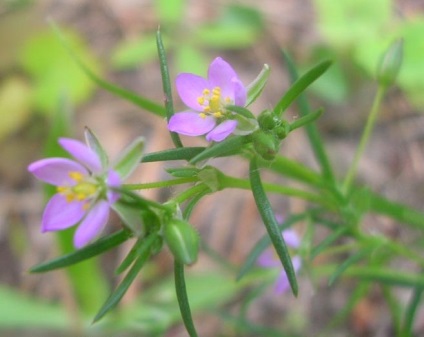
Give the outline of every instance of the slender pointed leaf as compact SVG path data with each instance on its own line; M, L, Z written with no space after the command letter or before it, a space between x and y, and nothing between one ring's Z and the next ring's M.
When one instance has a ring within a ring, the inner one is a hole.
M94 82L102 88L124 99L133 103L139 107L155 114L162 117L165 116L165 109L160 105L155 102L141 96L140 96L133 92L119 87L104 80L100 78L91 71L79 58L73 51L69 46L60 30L55 23L51 22L51 27L52 25L54 31L59 38L63 45L65 47L69 54L87 76Z
M117 305L135 279L141 269L149 257L151 253L151 248L154 243L158 238L156 234L153 234L145 238L145 239L137 252L138 256L133 265L122 281L115 290L108 298L96 315L93 321L93 323L99 320L110 310Z
M175 287L178 303L180 310L181 316L187 331L190 337L198 337L193 321L190 306L187 294L185 281L184 270L184 264L175 260L174 263L174 267Z
M335 230L323 240L315 247L312 249L311 254L311 259L313 259L318 255L330 245L336 241L338 239L350 231L350 229L348 226L344 226Z
M295 99L310 85L324 73L330 66L332 62L327 60L322 62L315 66L306 73L301 77L297 79L280 100L276 105L274 109L274 113L279 117Z
M262 252L271 244L271 241L269 235L264 235L255 245L250 252L238 273L236 279L238 281L252 269L257 263L257 261ZM295 223L305 218L309 214L305 213L301 213L303 214L294 215L289 218L280 226L279 225L280 232L289 227Z
M280 230L273 211L264 190L261 180L259 170L256 159L255 158L250 161L250 168L249 172L252 192L258 209L272 243L281 261L288 278L293 293L296 297L298 293L298 286L294 269L288 249Z
M190 162L191 164L195 164L199 162L210 158L227 156L235 153L239 153L239 150L246 144L251 141L248 137L240 136L233 136L228 138L221 142L213 144L212 146L207 148L203 151L191 159Z
M309 124L305 127L309 140L309 142L314 152L315 157L320 165L324 178L328 181L334 186L336 185L335 180L334 174L327 154L322 140L316 127L314 124ZM292 82L296 82L300 80L298 77L297 70L292 60L287 53L282 53L289 72ZM304 94L300 92L297 102L301 116L305 116L310 113L310 109L311 110ZM325 71L326 67L326 61L317 65L320 69ZM327 67L330 65L328 63Z
M187 147L183 148L178 148L161 151L147 154L143 155L142 162L156 162L160 161L183 160L190 160L202 152L207 148L204 147Z
M348 268L354 264L358 262L365 257L370 253L372 249L365 249L353 254L342 263L334 272L329 278L328 282L329 286L333 285Z
M142 248L142 246L146 244L146 239L144 238L140 238L142 239L138 239L132 248L124 259L116 269L114 274L118 275L125 271L134 261L138 256L139 253Z
M127 240L131 235L127 230L121 230L117 232L105 237L101 238L95 242L84 247L76 251L41 264L35 266L30 269L30 273L37 273L49 271L60 268L64 268L88 259L98 255L112 248L117 246Z
M158 29L156 36L157 47L160 64L161 73L163 89L165 98L165 104L166 114L168 122L173 115L174 111L172 95L172 91L167 62L166 53L163 43L160 30ZM176 148L184 147L179 136L178 133L170 132L171 138Z
M412 293L410 299L410 300L406 308L404 317L403 326L403 330L405 334L405 336L412 336L412 332L414 323L419 307L419 305L422 299L422 296L424 292L424 287L416 287Z
M310 113L300 118L295 120L294 122L290 123L289 128L290 126L290 132L296 129L311 123L317 119L323 114L323 110L321 109L318 110Z

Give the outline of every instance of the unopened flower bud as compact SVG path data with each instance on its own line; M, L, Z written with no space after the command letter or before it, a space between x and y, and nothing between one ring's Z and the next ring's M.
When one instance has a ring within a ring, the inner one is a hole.
M190 224L185 221L177 219L174 219L164 227L164 236L167 244L175 258L178 261L185 264L193 264L197 260L199 248L199 236L197 232Z
M377 69L377 79L380 85L387 87L394 83L398 74L402 63L403 55L403 39L398 39L390 45L386 52L383 54Z
M259 154L263 159L268 160L273 160L278 152L279 146L279 141L272 134L268 133L260 132L256 132L253 137L253 146L257 154Z
M267 131L274 129L280 122L280 120L272 111L268 110L264 110L258 117L258 121L259 125L262 130Z

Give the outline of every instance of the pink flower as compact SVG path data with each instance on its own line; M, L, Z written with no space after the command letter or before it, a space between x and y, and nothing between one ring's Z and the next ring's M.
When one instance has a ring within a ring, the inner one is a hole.
M261 266L267 268L282 268L281 263L275 252L272 247L265 250L258 258L257 263ZM286 273L284 269L282 269L276 281L274 290L276 294L281 294L288 290L290 287L289 281ZM282 233L284 239L288 247L294 248L298 248L300 244L300 240L298 234L292 229L285 229ZM293 256L292 261L293 267L296 273L300 270L301 264L301 258L298 256Z
M181 100L191 109L174 114L169 121L168 126L168 130L184 135L193 136L197 136L206 134L206 140L211 141L220 142L230 135L236 129L238 122L232 118L232 113L226 110L226 106L230 105L245 106L247 97L247 91L234 70L228 63L218 56L209 66L207 79L194 74L186 73L179 74L176 79L176 87Z

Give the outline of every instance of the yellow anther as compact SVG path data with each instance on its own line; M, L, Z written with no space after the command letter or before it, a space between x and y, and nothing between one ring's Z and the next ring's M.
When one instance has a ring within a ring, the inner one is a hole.
M69 177L74 180L74 181L79 182L83 180L84 176L83 174L77 171L73 171L69 172Z
M212 93L215 95L220 95L221 93L221 88L219 87L215 87L214 89L213 87Z
M205 113L209 113L211 111L211 107L209 106L205 106L203 110Z
M221 111L218 111L214 113L214 115L213 113L214 117L218 118L223 117L223 115Z
M203 97L199 97L198 96L197 101L200 105L203 105L205 102L205 98Z
M204 113L200 113L199 116L204 119L205 117L206 119L206 114Z
M205 96L210 94L210 90L209 89L204 89L202 92L204 96L205 94Z
M225 99L226 104L227 103L231 103L231 98L227 96Z

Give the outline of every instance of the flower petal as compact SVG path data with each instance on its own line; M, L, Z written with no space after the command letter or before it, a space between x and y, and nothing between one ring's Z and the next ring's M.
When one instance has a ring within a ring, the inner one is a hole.
M247 95L247 90L246 88L241 81L237 78L234 78L230 81L232 81L234 93L234 105L240 106L244 106L246 105Z
M289 247L295 248L299 247L300 243L300 240L298 235L295 230L294 230L290 228L285 230L282 233L284 240Z
M44 211L42 219L42 232L51 231L63 230L72 226L79 222L83 217L86 212L84 208L84 202L67 202L64 196L56 193L50 200L47 204Z
M211 116L207 116L203 119L198 113L192 112L181 112L173 115L170 120L168 124L168 129L171 131L176 132L180 134L191 136L197 136L205 134L214 128L216 124L215 118Z
M66 138L60 138L58 142L61 146L77 160L91 171L97 173L101 172L102 170L101 160L100 159L96 152L91 149L85 144L77 140Z
M229 97L233 102L235 98L234 93L234 89L233 80L238 80L238 76L230 64L225 61L220 57L218 57L213 60L209 66L208 73L208 78L211 88L217 87L221 87L221 94L223 98Z
M180 73L176 78L176 88L179 95L184 104L196 111L203 111L203 107L198 103L198 98L203 96L203 89L210 89L209 82L204 78L200 76L194 74L186 73Z
M212 141L219 142L223 140L229 136L235 129L237 125L237 121L233 120L226 120L213 129L212 131L207 134L206 139L208 141Z
M118 188L120 187L122 183L121 178L117 172L113 170L110 170L107 177L107 186L111 188ZM114 203L118 200L120 196L118 192L112 190L108 190L107 194L107 198L109 202L109 204L113 204Z
M74 236L74 244L76 248L80 248L84 246L97 236L101 232L105 226L108 220L109 216L109 206L108 201L102 200L97 203L88 211L87 215L80 224L77 229Z
M42 159L32 163L28 167L28 171L34 175L37 178L47 183L58 186L67 185L74 185L75 182L69 175L70 172L79 172L85 176L89 174L86 168L77 162L69 159L63 158L48 158L46 159Z
M277 267L281 266L281 262L275 254L274 250L272 248L268 248L263 252L262 253L257 260L258 265L269 268L270 267Z

